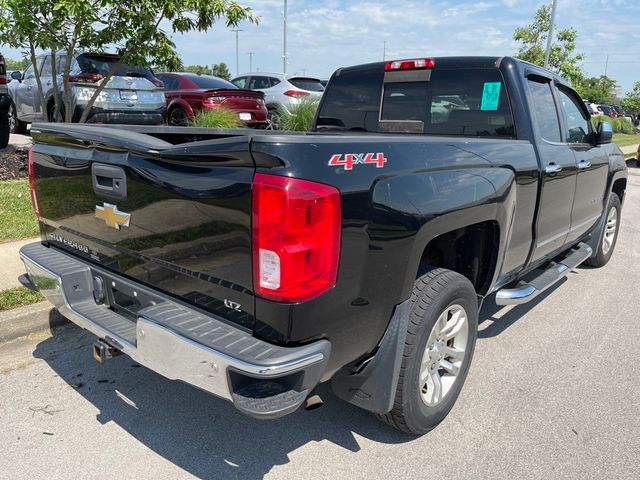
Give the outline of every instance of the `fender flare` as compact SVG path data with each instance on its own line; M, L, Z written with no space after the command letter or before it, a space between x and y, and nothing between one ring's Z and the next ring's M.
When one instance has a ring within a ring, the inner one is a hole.
M167 120L171 112L174 108L179 107L183 108L186 112L188 116L194 116L195 112L189 103L182 99L173 99L167 106Z

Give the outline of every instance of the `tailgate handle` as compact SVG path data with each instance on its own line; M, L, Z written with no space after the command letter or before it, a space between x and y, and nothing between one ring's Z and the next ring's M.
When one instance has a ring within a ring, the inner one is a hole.
M92 166L92 178L93 188L96 194L116 199L126 199L127 195L126 180L126 176L125 172L122 168L108 165L94 163Z

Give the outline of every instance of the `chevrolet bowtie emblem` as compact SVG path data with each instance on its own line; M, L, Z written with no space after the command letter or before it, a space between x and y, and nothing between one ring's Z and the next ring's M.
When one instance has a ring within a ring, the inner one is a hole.
M95 213L95 217L104 221L109 226L118 230L123 226L128 227L130 222L130 214L119 211L117 206L103 202L103 206L96 205Z

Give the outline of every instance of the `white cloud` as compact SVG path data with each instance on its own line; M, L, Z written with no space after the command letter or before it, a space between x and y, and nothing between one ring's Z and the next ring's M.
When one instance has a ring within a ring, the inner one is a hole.
M537 8L551 0L490 0L479 2L468 0L311 0L307 1L289 0L288 33L289 71L328 77L337 67L382 60L384 41L388 58L402 58L427 55L511 55L517 50L511 36L515 28L530 23ZM577 50L586 54L585 69L592 75L603 74L607 53L610 57L607 73L621 83L624 91L629 90L634 81L640 79L637 49L640 23L640 0L558 0L557 24L559 28L572 27L578 30ZM249 52L253 52L253 68L265 71L282 71L283 37L282 0L238 0L242 4L250 5L261 18L260 26L242 24L239 36L239 71L244 72L249 69ZM174 36L178 51L186 64L226 62L234 75L236 70L235 35L221 23L209 32ZM2 53L12 58L19 58L19 51L4 49Z

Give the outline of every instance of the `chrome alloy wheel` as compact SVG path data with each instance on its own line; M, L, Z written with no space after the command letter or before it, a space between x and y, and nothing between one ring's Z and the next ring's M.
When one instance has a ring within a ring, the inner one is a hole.
M617 230L617 218L618 216L616 207L611 207L608 213L606 222L605 231L603 237L602 251L604 255L607 255L612 246L614 242Z
M430 407L436 406L451 390L457 378L465 356L468 339L468 315L462 306L455 304L447 307L438 318L429 335L421 364L419 382L423 402Z

